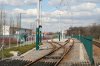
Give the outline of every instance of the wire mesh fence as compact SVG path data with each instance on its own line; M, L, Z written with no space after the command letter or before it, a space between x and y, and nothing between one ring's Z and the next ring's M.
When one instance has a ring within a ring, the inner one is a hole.
M17 46L20 46L24 44L29 44L34 42L35 38L35 36L33 35L29 35L26 37L23 35L4 35L6 36L0 35L0 48L3 44L4 46L4 48L9 48Z

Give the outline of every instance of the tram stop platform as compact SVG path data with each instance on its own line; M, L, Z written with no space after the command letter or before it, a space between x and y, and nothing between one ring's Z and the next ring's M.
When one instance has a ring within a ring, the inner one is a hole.
M53 47L52 46L52 45L48 43L46 41L42 43L44 44L40 46L40 50L37 50L34 48L31 50L19 56L14 56L10 58L12 59L24 60L29 61L33 61L33 62L46 55L50 52L51 52ZM88 58L87 59L87 55L86 52L82 43L76 39L74 39L75 43L73 49L69 55L70 57L71 55L71 59L67 59L68 62L71 62L69 61L74 62L75 61L79 62L82 61L80 62L85 61L86 62ZM64 39L60 41L57 39L53 39L53 41L61 43L63 42L63 43L68 39ZM47 40L50 41L52 40ZM73 55L74 53L74 57ZM77 61L78 60L80 61Z
M46 55L50 52L51 52L53 47L50 45L52 44L50 44L45 41L44 43L43 41L43 45L41 45L39 50L36 50L36 48L34 48L31 50L30 50L27 52L19 56L14 56L10 58L12 59L25 60L30 61L34 61ZM52 41L59 42L57 41L59 40L55 39ZM64 42L65 40L66 39L62 40L60 40ZM50 41L49 39L48 41Z

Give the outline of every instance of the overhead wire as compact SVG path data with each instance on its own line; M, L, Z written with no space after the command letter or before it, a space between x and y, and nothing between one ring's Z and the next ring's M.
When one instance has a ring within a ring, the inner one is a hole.
M64 3L65 8L66 7L65 11L66 10L69 15L68 16L70 17L72 24L71 22L71 26L73 26L73 20L74 22L73 15L73 11L71 9L71 4L72 0L65 0L66 3L67 1L67 4ZM59 10L61 8L64 1L64 0L61 0L59 7ZM68 22L61 22L65 24ZM61 19L61 16L60 17Z
M72 0L61 0L59 5L59 9L61 11L62 4L64 4L65 7L67 8L65 9L69 15L69 17L71 17L71 19L73 23L73 13L71 9L71 2ZM62 23L66 24L66 22L62 22ZM65 1L66 3L63 3ZM60 18L61 18L61 15L60 15ZM67 4L66 4L67 3Z
M69 16L71 20L72 24L71 22L71 26L73 26L73 20L74 22L73 15L73 11L71 9L71 4L72 0L66 0L67 4L67 5L65 3L65 7L66 5L67 7L66 11L70 12L69 13Z
M62 30L60 29L61 27L60 28L61 18L62 14L60 12L62 11L61 8L64 0L61 0L59 4L58 5L59 13L58 11L59 19L59 23L58 24L59 28L59 32Z

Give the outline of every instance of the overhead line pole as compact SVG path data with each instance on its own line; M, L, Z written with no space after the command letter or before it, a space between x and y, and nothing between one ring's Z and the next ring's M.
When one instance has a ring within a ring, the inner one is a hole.
M40 3L40 44L42 44L42 9L41 11L42 7L41 2ZM39 0L41 1L43 0Z
M37 7L37 21L36 34L36 50L39 50L39 45L41 41L40 37L41 35L41 29L42 27L40 21L40 1L41 1L43 0L38 0Z
M5 25L6 27L5 22L5 9L4 12L2 14L3 18L2 16L3 20L3 30L2 28L3 32L3 36L2 49L2 61L4 58L4 54L3 50L4 50L5 38Z
M59 11L59 42L61 39L61 32L60 28L61 16L61 15ZM61 7L63 0L61 0L59 5L59 9L61 12Z

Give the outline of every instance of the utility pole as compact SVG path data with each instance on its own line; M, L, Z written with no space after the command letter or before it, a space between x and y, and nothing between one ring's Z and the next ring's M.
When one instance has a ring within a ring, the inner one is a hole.
M2 35L2 10L0 10L0 35Z
M59 38L59 42L61 39L61 29L60 28L61 16L60 12L59 13L59 34L58 32ZM61 8L63 0L61 0L59 4L59 8L58 6L59 10L60 11L61 11Z
M22 23L22 14L26 14L24 13L19 13L19 29L18 27L19 31L18 29L19 33L19 40L21 41L22 40L22 36L21 32L22 26L21 27ZM20 46L20 45L19 44L19 46Z
M20 23L19 28L19 36L20 40L19 47L21 43L21 18L22 16L20 12L19 14L19 19L20 17L19 22L20 22L19 25Z
M17 20L17 26L18 30L16 31L18 31L17 36L17 46L18 48L21 38L20 40L20 36L21 32L20 34L21 28L21 13L18 13Z
M3 39L1 43L2 44L1 49L2 53L1 51L2 57L2 61L4 57L3 47L4 49L4 42L3 29L3 10L1 10L1 15L0 13L1 18L0 16L1 26L1 34L3 37Z
M9 48L11 48L11 42L10 35L13 35L11 31L9 34ZM12 17L10 17L10 28L9 26L10 29L13 28L12 23Z
M40 1L40 44L42 44L42 6ZM43 0L39 0L41 1Z
M5 22L5 18L6 20L5 15L6 17L5 10L2 15L3 21L3 26L2 24L3 27L2 32L3 30L3 35L2 48L2 61L4 57L4 51L3 53L5 41L5 25L6 27Z
M38 0L37 7L37 21L36 34L36 50L39 50L39 46L41 39L40 38L41 34L41 30L42 26L40 22L40 1L42 0Z
M64 31L62 29L62 41L64 38Z
M60 27L61 17L60 11L59 14L59 42L61 39Z
M16 17L17 19L17 29L18 27L17 32L17 48L19 44L19 28L20 30L19 21L19 15L18 13Z
M20 21L19 25L20 23L20 26L19 27L21 31L21 23L22 15L22 13L19 14L20 19L19 23Z

